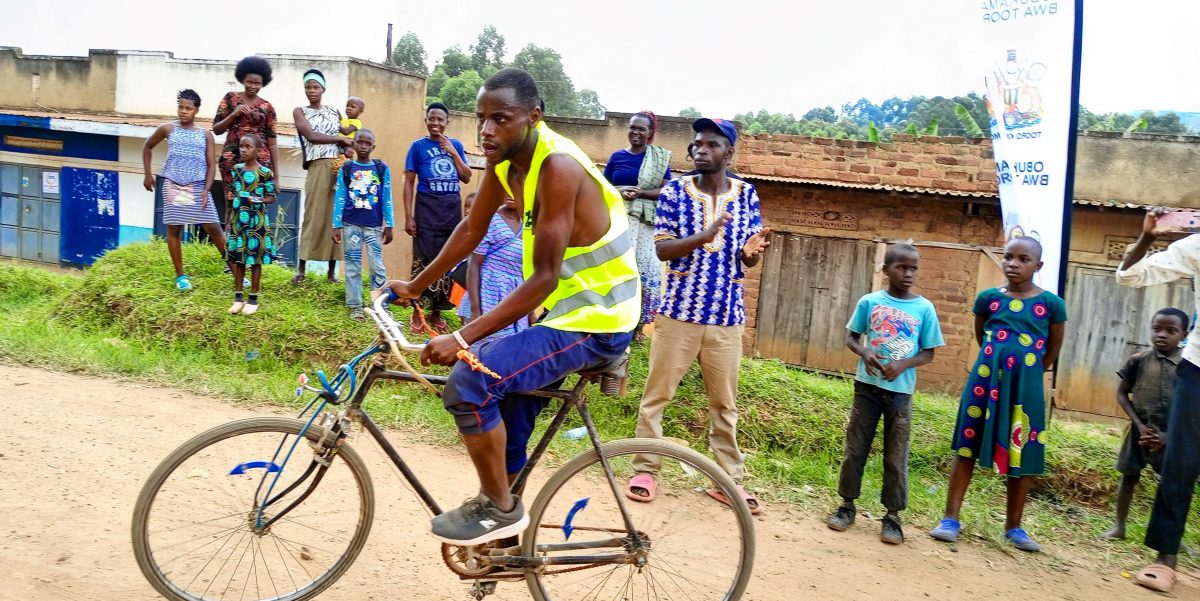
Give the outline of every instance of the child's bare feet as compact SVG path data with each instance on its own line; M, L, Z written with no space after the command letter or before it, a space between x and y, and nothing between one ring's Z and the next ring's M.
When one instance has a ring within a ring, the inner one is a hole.
M1126 537L1126 531L1124 525L1116 525L1100 537L1104 540L1124 540Z

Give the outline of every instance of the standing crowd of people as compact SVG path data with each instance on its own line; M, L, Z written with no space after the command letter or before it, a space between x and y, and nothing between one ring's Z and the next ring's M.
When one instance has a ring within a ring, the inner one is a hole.
M648 375L637 422L637 437L661 437L664 412L690 365L699 364L709 408L709 449L738 485L739 500L710 489L707 494L723 504L744 503L757 515L765 506L741 484L747 472L737 438L738 374L746 315L742 281L770 244L756 188L731 172L739 136L733 122L698 118L686 155L695 168L675 177L671 150L654 144L659 119L647 110L629 119L628 146L613 153L602 171L574 142L548 127L536 82L520 69L503 69L485 81L477 102L479 144L487 164L477 191L461 201L462 186L473 180L464 145L445 134L451 111L439 102L425 108L426 136L412 142L406 157L402 195L405 232L413 238L412 278L387 281L381 248L393 240L394 215L391 168L372 156L377 139L360 118L367 106L363 98L348 98L345 115L323 104L324 75L312 68L302 78L309 105L293 110L307 168L305 207L296 284L304 280L306 261L327 261L334 281L336 260L346 261L346 304L353 319L363 320L362 259L366 248L371 298L385 289L428 306L430 338L421 362L454 366L443 395L481 482L480 496L432 520L432 535L448 544L471 545L517 535L529 524L521 499L508 486L525 465L527 444L545 400L520 393L555 384L571 373L619 360L653 323ZM1067 321L1065 301L1034 283L1042 264L1042 241L1024 236L1007 241L1003 257L1004 284L978 294L973 309L979 353L964 385L950 449L955 454L943 518L929 534L940 542L958 540L960 509L977 466L992 469L1006 479L1008 498L1003 535L1017 550L1041 550L1021 522L1033 478L1044 474L1047 433L1044 373L1057 361ZM275 200L276 110L258 94L272 79L268 62L247 56L234 72L245 88L220 100L211 133L194 122L202 100L190 89L178 94L178 120L161 126L145 143L146 187L152 190L151 149L165 139L169 149L162 173L164 218L179 291L192 288L179 257L181 227L201 224L230 265L235 291L230 312L252 315L257 309L261 268L275 253L267 207ZM906 509L913 395L919 367L932 361L944 342L935 306L916 292L921 253L911 244L890 245L881 267L887 286L862 297L847 321L846 347L859 356L838 489L842 503L826 521L832 530L847 531L855 521L866 461L881 419L883 426L882 541L896 545L904 541L900 512ZM1117 399L1132 421L1116 467L1121 475L1115 525L1106 537L1123 538L1133 489L1146 466L1161 475L1145 543L1161 554L1135 581L1157 590L1169 591L1200 462L1200 332L1190 330L1187 312L1165 307L1152 319L1154 349L1134 355L1118 373ZM1200 236L1189 236L1147 258L1161 211L1152 211L1116 277L1127 286L1149 286L1200 275ZM659 457L637 457L624 495L638 503L652 503L659 492ZM219 171L227 212L223 228L209 194ZM464 349L500 378L493 379L457 360ZM456 310L463 325L452 332L442 312ZM212 133L227 135L218 155ZM467 291L455 303L454 281Z

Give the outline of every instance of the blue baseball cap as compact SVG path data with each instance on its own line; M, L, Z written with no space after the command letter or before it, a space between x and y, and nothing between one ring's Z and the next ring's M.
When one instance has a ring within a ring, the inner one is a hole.
M717 118L700 118L693 122L693 130L698 133L707 130L714 129L729 140L731 146L736 145L737 133L736 128L733 122Z

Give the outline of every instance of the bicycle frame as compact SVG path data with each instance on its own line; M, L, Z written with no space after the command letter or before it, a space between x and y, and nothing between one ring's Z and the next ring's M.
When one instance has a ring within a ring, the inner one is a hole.
M331 383L321 371L317 374L323 389L308 388L317 392L317 398L301 412L301 417L311 409L312 415L283 460L285 464L308 429L329 403L338 404L342 402L340 391L343 384L349 384L351 391L344 416L359 421L403 476L411 488L435 516L443 513L441 507L362 406L371 388L379 380L425 383L440 387L447 385L448 377L385 369L379 360L372 361L359 383L354 371L362 361L374 355L418 348L400 337L403 345L387 338L400 330L390 318L382 319L381 301L372 314L382 333L380 341L341 367ZM624 522L626 538L616 537L596 541L538 545L539 552L595 548L641 547L644 535L636 529L609 463L602 451L602 442L583 395L588 379L581 375L571 389L547 388L521 393L525 395L561 400L562 404L510 488L515 495L522 491L530 474L565 421L572 408L578 411L602 466ZM275 496L270 495L283 470L278 471L260 505L257 524L259 528L268 528L306 498L316 488L346 435L345 422L338 418L332 425L316 450L316 456L303 475ZM525 557L502 555L489 558L494 564L520 571L553 564L574 565L636 563L640 560L630 555L555 557ZM266 508L308 480L316 472L307 489L298 499L263 523L262 518ZM284 449L282 441L275 457ZM268 479L266 473L260 487Z

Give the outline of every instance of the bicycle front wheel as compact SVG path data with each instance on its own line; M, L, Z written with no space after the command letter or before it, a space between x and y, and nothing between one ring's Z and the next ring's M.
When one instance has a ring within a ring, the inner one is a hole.
M313 461L315 455L308 442L319 440L326 430L312 425L300 441L299 436L306 422L290 418L265 417L246 419L219 426L194 437L168 456L153 472L140 493L134 511L132 533L135 558L145 577L158 592L171 601L193 601L228 598L261 600L302 601L322 592L347 570L365 544L374 512L373 488L364 462L352 448L343 444L325 468ZM284 514L285 508L303 500ZM271 500L261 512L264 500Z
M740 599L751 577L755 546L754 525L746 503L736 502L731 509L708 496L709 489L740 500L734 481L710 459L681 445L657 439L626 439L603 444L603 451L618 482L620 492L637 536L629 533L598 455L592 449L568 461L552 475L530 508L531 523L522 540L522 555L541 558L549 563L526 577L533 598L542 601L621 599L625 601L669 599L715 601ZM635 456L639 456L638 465L661 462L656 496L652 502L637 502L624 497L628 478L634 474Z

